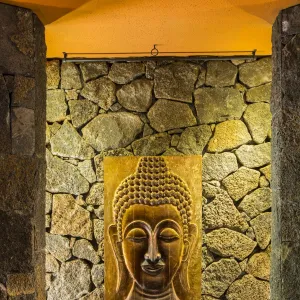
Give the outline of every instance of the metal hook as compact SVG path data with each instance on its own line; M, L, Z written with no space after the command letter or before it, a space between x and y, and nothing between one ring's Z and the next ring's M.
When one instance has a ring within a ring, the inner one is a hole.
M254 49L252 52L253 60L255 60L256 56L257 49Z
M159 54L159 50L156 48L157 44L154 44L154 46L150 53L151 53L152 56L157 56Z

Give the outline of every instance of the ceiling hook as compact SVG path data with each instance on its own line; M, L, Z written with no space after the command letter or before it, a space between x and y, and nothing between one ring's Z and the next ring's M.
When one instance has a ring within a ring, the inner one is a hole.
M154 44L154 46L150 53L151 53L151 56L157 56L159 54L159 50L156 48L157 44Z

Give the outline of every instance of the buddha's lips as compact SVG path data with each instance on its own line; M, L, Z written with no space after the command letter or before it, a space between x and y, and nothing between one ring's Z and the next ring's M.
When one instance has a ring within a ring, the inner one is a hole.
M143 271L149 275L154 276L156 276L161 273L164 268L165 264L161 263L163 264L156 264L152 265L147 263L146 264L142 264L141 267Z

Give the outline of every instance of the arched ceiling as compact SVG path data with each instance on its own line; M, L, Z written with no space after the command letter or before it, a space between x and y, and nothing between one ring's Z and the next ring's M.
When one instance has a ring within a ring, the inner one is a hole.
M124 52L149 52L154 44L158 44L157 48L161 51L187 52L192 51L245 51L257 49L259 55L271 55L271 35L272 25L280 10L296 4L300 4L300 0L146 0L32 0L16 0L3 2L31 8L39 15L46 25L46 41L48 49L47 57L62 57L62 52L96 53L103 52L107 53ZM101 55L109 58L114 55ZM130 56L125 54L120 56Z

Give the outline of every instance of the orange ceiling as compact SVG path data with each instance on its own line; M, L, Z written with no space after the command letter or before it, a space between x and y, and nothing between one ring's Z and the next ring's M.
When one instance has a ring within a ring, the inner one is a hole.
M4 2L31 8L39 15L46 25L46 41L48 49L48 57L62 57L62 52L106 52L110 53L121 52L149 52L154 44L158 44L157 48L161 51L187 52L192 51L243 51L257 49L259 55L267 55L271 53L271 31L273 23L280 10L293 5L300 4L300 0L88 0L13 0ZM101 55L107 57L112 55Z

